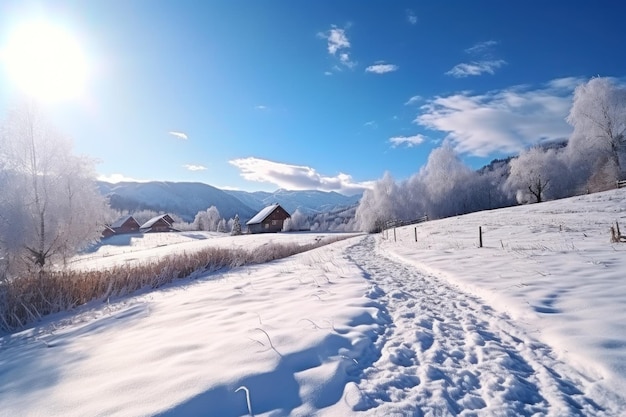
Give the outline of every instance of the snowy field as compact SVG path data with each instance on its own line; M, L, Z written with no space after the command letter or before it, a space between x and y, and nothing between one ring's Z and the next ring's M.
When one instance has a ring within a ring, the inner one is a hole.
M88 305L75 312L53 316L35 327L0 338L0 416L350 416L626 416L626 243L610 243L609 227L617 220L626 232L626 189L611 192L470 215L409 226L379 235L359 236L286 259L179 282L161 289L101 304ZM137 245L105 245L74 264L149 258L159 251L174 252L210 239L191 239L187 242ZM246 245L262 245L269 236L249 236ZM483 248L478 248L478 226L483 226ZM229 246L228 238L213 240Z
M209 247L252 250L270 244L296 244L301 246L339 237L345 237L354 236L354 233L312 233L306 232L232 236L223 233L199 231L189 231L191 232L167 233L142 233L119 235L105 239L99 244L91 248L81 255L75 257L69 262L69 266L74 269L85 270L99 269L126 264L151 262L164 256L186 252L191 253Z

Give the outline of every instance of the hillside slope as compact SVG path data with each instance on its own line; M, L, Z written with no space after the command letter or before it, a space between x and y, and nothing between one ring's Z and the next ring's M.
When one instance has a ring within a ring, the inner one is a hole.
M173 213L178 215L187 221L192 221L198 212L214 205L219 211L221 216L227 219L233 218L237 213L242 220L251 218L257 211L231 195L219 189L203 183L179 182L148 182L144 183L128 182L122 182L114 184L105 182L98 182L99 189L102 194L109 197L112 209L134 211L146 209L160 212Z
M234 191L225 191L236 197L247 205L258 210L270 204L278 203L290 213L294 213L298 209L303 213L308 215L321 213L325 213L348 207L353 206L359 202L361 195L347 196L334 192L326 192L314 190L295 191L280 189L272 193L260 191L256 192Z

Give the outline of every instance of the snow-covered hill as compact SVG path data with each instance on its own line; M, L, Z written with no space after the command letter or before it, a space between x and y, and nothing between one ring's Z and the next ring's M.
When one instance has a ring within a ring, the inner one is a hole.
M617 221L626 233L626 189L556 201L478 213L393 229L381 234L357 237L278 261L208 275L103 304L95 303L65 314L48 317L31 328L0 338L0 416L29 415L64 416L258 416L593 416L616 417L626 415L626 243L611 243L609 229ZM122 256L124 241L116 248L100 248L91 256ZM187 250L202 238L190 235L170 250ZM258 247L283 234L247 236ZM147 240L136 258L149 256ZM483 248L478 245L478 226L483 230ZM211 234L204 244L220 240Z
M361 195L346 196L335 192L326 192L314 190L298 191L280 189L272 193L259 191L257 192L233 191L225 191L236 197L247 205L258 210L266 206L274 203L278 203L290 213L294 213L298 209L305 214L310 214L326 213L353 206L359 202Z
M98 182L98 188L102 194L109 197L112 208L131 212L144 209L175 214L187 221L193 220L198 211L205 210L211 206L216 206L221 216L227 219L232 218L237 214L244 222L250 219L261 209L271 204L278 203L290 213L294 213L297 209L306 214L316 214L334 211L356 205L360 199L362 195L347 196L334 192L325 192L313 190L305 191L292 191L280 189L272 193L268 192L253 192L222 190L203 183L175 182L124 182L116 183Z
M109 196L111 207L120 210L127 210L131 212L146 209L161 212L177 214L187 221L192 221L198 212L214 206L218 209L221 216L227 219L233 218L237 213L242 220L251 218L257 211L224 191L203 183L177 182L122 182L114 184L103 182L98 182L99 189L103 195Z

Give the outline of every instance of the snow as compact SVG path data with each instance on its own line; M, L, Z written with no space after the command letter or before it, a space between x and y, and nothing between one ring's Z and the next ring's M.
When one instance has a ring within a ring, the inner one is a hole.
M165 219L165 217L169 215L165 214L162 214L162 215L155 216L150 219L142 225L141 225L140 229L147 229L151 227L157 222L162 219L166 220Z
M247 225L251 225L260 223L268 217L278 206L278 204L274 204L269 206L268 206L259 211L253 218L246 223Z
M124 223L133 217L132 215L127 215L122 217L110 225L110 228L113 229L119 228L123 226Z
M28 415L77 416L227 416L511 416L618 416L626 414L626 320L625 244L609 243L609 227L618 220L626 231L626 189L422 223L377 235L359 236L286 259L183 281L160 289L50 317L28 329L0 337L0 416ZM270 240L300 242L315 238L316 234L288 234L224 237L218 234L189 234L130 237L128 242L114 241L78 258L73 267L106 267L107 262L137 261L211 244L260 247ZM478 226L482 226L484 247L478 248Z
M354 236L356 233L273 233L260 237L256 235L245 235L233 236L218 232L192 231L190 232L154 233L142 233L115 235L105 239L100 243L79 256L72 258L68 263L71 268L82 270L95 270L132 263L147 263L169 255L195 252L208 247L253 250L268 244L295 244L300 246L314 243L323 240Z

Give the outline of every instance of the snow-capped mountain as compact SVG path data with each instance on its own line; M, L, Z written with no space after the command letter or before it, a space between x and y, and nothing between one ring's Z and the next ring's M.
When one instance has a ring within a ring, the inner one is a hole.
M274 192L267 192L259 191L255 192L235 191L225 191L234 196L248 206L258 210L270 204L278 203L290 213L294 212L298 209L305 214L312 214L325 213L356 205L363 195L346 196L335 192L326 192L314 190L298 191L280 189Z
M151 210L176 214L187 221L192 221L197 213L212 206L217 208L221 216L228 219L234 217L236 213L244 221L253 217L259 210L273 203L278 203L290 213L294 213L298 209L305 214L309 215L332 212L354 206L360 199L362 195L347 196L334 192L325 192L312 190L306 191L292 191L280 189L272 193L266 192L225 191L203 183L181 182L122 182L118 183L98 182L99 189L102 194L109 197L111 207L118 210L126 210L130 212L141 210Z
M111 207L120 210L127 210L131 212L145 209L176 214L187 221L192 221L197 213L212 206L217 208L221 216L227 219L234 217L237 213L241 219L249 219L257 212L256 208L252 208L231 195L219 189L203 183L181 182L122 182L114 184L105 182L98 182L99 189L102 194L109 197Z

